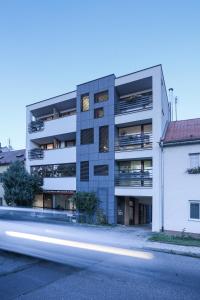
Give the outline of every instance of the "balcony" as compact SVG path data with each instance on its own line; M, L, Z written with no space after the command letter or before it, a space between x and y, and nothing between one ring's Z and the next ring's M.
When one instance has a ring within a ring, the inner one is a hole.
M31 137L31 139L36 141L45 137L56 136L69 133L76 132L76 114L72 114L74 115L60 117L55 119L43 121L32 121L29 126L29 133L31 133L30 139ZM35 124L41 124L39 125L35 126L37 125ZM36 128L38 129L36 131L35 127Z
M115 147L115 151L125 151L129 150L146 149L151 149L152 147L152 133L145 133L143 134L126 135L118 136L118 138L116 140Z
M119 99L116 105L115 112L117 114L122 114L126 113L135 112L143 110L151 109L152 107L152 93L150 92L142 94L130 96Z
M57 148L48 150L44 150L39 148L30 150L28 158L31 160L33 160L31 163L31 165L36 165L40 164L44 165L47 164L51 164L58 163L56 164L65 163L71 163L76 162L76 148L74 145L73 147Z
M44 157L44 153L43 149L37 148L33 148L35 149L31 149L28 153L28 156L29 160L34 160L43 159Z
M145 170L134 169L129 171L119 171L116 175L115 180L115 184L116 186L129 187L152 187L152 168L149 168Z
M31 133L41 131L44 129L44 121L40 120L36 121L32 121L29 125L28 129L29 133Z

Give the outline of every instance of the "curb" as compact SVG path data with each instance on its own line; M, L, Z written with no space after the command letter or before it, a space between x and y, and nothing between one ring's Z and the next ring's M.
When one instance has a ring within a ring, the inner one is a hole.
M162 252L170 254L180 255L185 256L196 258L200 258L200 253L188 252L179 250L167 249L158 248L150 247L144 247L143 249L145 250L158 252Z

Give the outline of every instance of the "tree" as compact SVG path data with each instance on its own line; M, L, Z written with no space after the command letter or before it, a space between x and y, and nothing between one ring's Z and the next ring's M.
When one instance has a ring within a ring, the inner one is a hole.
M89 220L90 222L92 217L96 211L98 207L98 202L99 204L98 198L97 198L95 193L87 192L76 192L71 198L71 200L76 209L79 213L83 213L87 215L89 218Z
M22 206L31 207L35 198L35 195L40 192L41 192L41 180L38 176L29 174L26 170L23 162L17 161L13 163L9 166L9 167L3 174L3 181L4 195L7 205L12 206Z

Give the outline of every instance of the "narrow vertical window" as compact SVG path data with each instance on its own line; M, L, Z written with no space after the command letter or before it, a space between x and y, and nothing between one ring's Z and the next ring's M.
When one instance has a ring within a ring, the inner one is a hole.
M89 94L85 94L81 96L81 111L84 112L89 111Z
M80 181L89 181L89 161L82 161L80 164Z
M200 202L191 202L190 205L190 219L194 219L199 220L200 218Z
M109 150L109 127L107 126L102 126L100 127L99 128L99 152L108 152Z

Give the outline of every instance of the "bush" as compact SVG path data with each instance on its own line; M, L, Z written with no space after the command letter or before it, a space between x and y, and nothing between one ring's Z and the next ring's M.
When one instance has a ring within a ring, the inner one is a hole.
M81 215L80 218L81 222L85 222L83 221L84 219L86 223L87 215L89 218L89 222L91 222L92 218L94 215L97 209L99 201L98 200L95 193L87 192L76 192L71 198L71 200L76 209L82 216ZM82 215L86 214L86 218Z

